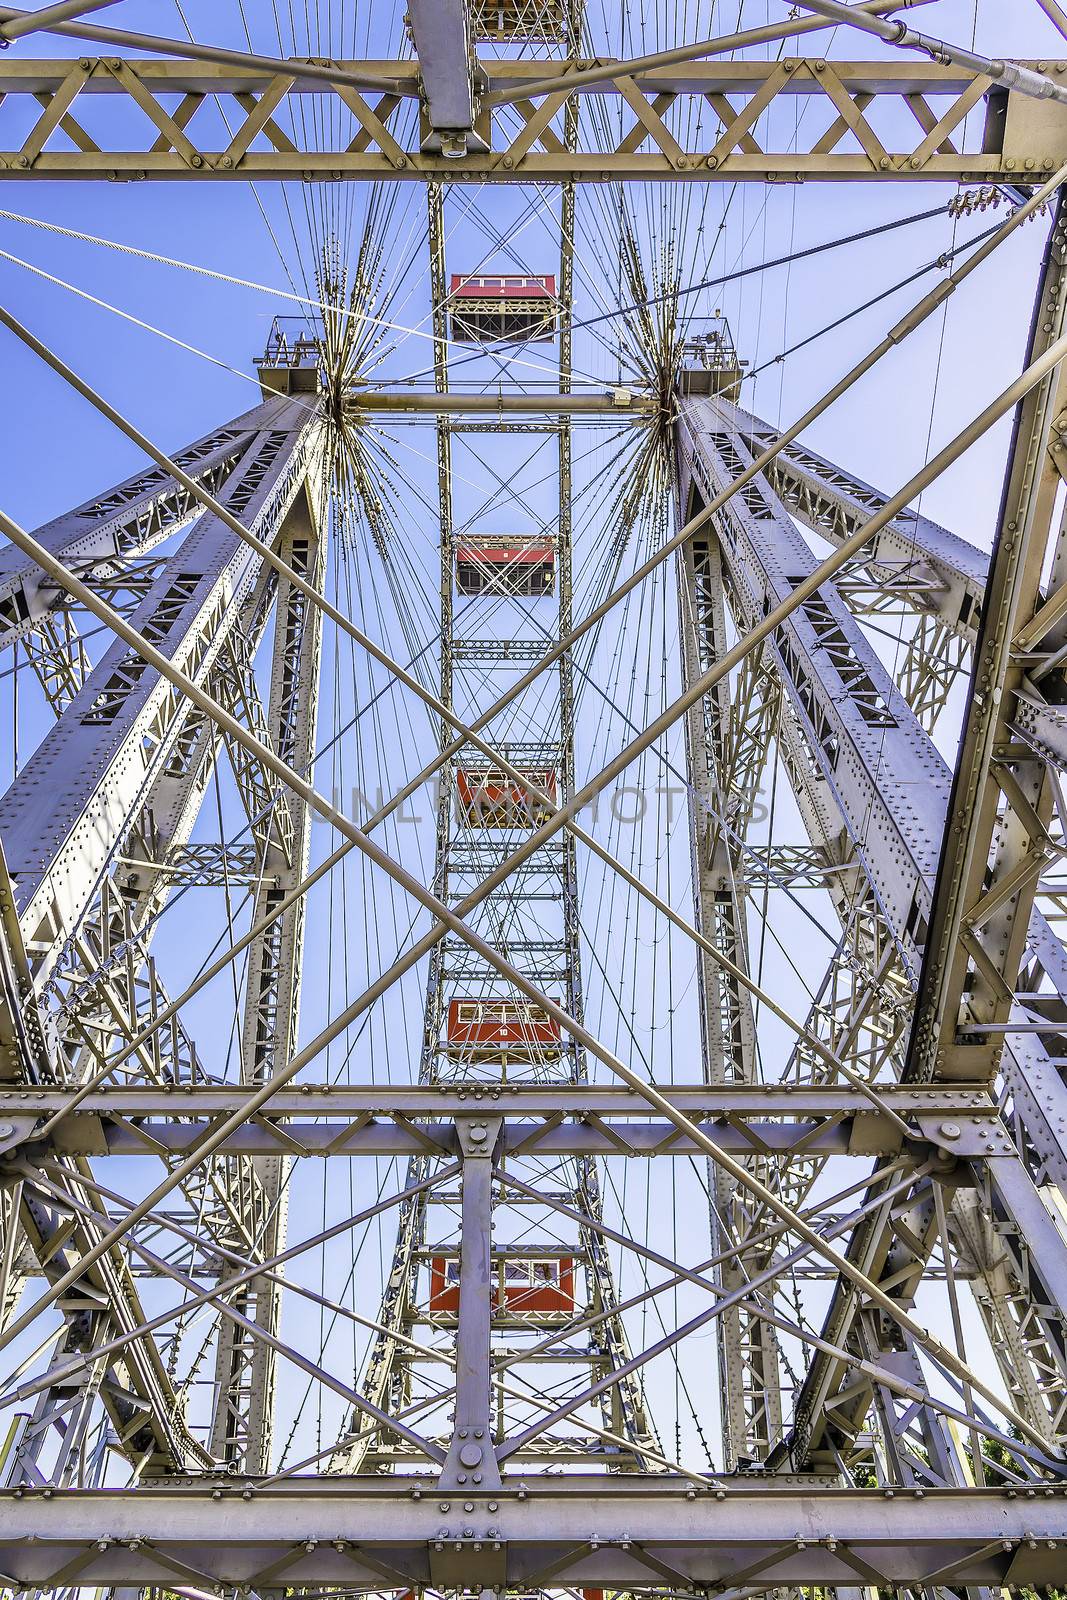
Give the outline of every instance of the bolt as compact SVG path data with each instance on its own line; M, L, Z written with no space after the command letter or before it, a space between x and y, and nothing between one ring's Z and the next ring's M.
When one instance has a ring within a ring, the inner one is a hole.
M945 1122L940 1125L939 1130L940 1135L947 1139L959 1139L961 1132L959 1125L951 1122Z
M13 1124L5 1122L0 1124L0 1138L7 1138L12 1136L15 1132L15 1128Z

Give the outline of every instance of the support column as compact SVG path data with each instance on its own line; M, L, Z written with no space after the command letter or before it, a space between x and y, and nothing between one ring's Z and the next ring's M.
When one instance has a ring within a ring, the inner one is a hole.
M493 1447L490 1352L492 1308L492 1261L491 1254L493 1157L502 1127L501 1118L471 1118L456 1122L463 1164L458 1328L456 1338L456 1398L453 1436L439 1481L439 1489L458 1489L468 1484L485 1490L500 1486L500 1476Z
M276 920L249 948L242 1040L242 1082L258 1085L296 1052L305 903L301 900ZM278 584L269 712L270 746L297 770L307 772L314 757L322 611L284 577ZM216 1360L216 1395L211 1437L212 1453L250 1472L265 1472L269 1465L276 1363L272 1349L252 1333L227 1319L220 1328ZM273 827L266 836L262 882L252 913L254 923L266 918L307 873L310 854L310 812L292 797L287 811L288 828ZM272 1157L257 1159L252 1167L258 1181L252 1192L239 1181L234 1199L260 1252L267 1257L280 1251L285 1237L287 1160ZM324 543L307 485L285 520L278 552L301 575L319 586L324 568ZM280 1316L280 1286L263 1281L251 1283L240 1291L239 1309L255 1323L276 1335Z
M686 719L692 855L696 920L702 932L739 967L747 970L746 887L742 852L721 823L731 808L723 779L733 738L730 681L724 679L704 702L698 702ZM731 1306L718 1321L717 1344L725 1465L762 1460L781 1434L782 1418L778 1346L774 1328L738 1305ZM722 558L713 527L691 539L678 554L679 605L684 677L687 683L700 676L727 648ZM699 964L704 1075L712 1083L751 1083L757 1079L754 1018L750 992L704 954ZM735 1182L711 1161L708 1166L712 1252L717 1254L739 1243L749 1229L746 1200ZM741 1288L748 1277L762 1271L769 1258L760 1251L730 1261L721 1276L728 1291ZM772 1176L764 1163L756 1162L761 1178Z

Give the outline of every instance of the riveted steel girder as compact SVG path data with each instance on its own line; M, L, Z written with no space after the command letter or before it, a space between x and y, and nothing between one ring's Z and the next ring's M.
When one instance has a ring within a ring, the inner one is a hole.
M424 1089L397 1090L384 1107L381 1089L326 1085L279 1093L261 1113L220 1146L222 1153L335 1156L417 1155L430 1150L450 1159L457 1150L455 1130L445 1118L477 1115L480 1103L487 1114L505 1119L501 1148L530 1156L691 1155L694 1142L659 1119L638 1120L624 1093L572 1083L557 1090L513 1089L484 1100ZM917 1159L926 1147L958 1157L1011 1152L995 1102L983 1089L885 1087L882 1111L848 1086L798 1086L790 1092L770 1086L713 1083L704 1089L671 1089L670 1098L721 1148L734 1154L889 1155L903 1149L903 1134L894 1116L909 1118L915 1131L910 1146ZM185 1152L197 1142L213 1119L238 1104L240 1092L231 1087L191 1086L177 1094L151 1087L88 1094L75 1114L58 1123L48 1142L58 1151L103 1155ZM0 1153L35 1144L34 1129L62 1108L66 1097L59 1091L26 1090L0 1093Z
M501 1491L466 1490L472 1510L454 1496L440 1504L431 1481L296 1479L276 1485L188 1484L129 1491L0 1494L0 1571L17 1586L57 1587L75 1570L81 1584L173 1585L177 1573L192 1585L254 1583L260 1574L284 1567L286 1586L468 1586L561 1584L661 1589L667 1572L672 1585L816 1584L854 1586L858 1570L884 1585L929 1584L948 1572L954 1584L1050 1584L1061 1580L1067 1539L1067 1503L1060 1489L1029 1498L996 1490L948 1490L886 1498L879 1490L831 1492L829 1480L785 1478L767 1487L708 1484L706 1490L669 1476L638 1482L632 1478L563 1474L529 1485L506 1481Z
M465 155L420 148L423 136L405 109L421 96L420 62L387 60L339 63L366 85L364 91L300 74L298 62L284 75L253 67L133 59L5 60L0 69L0 170L7 179L333 180L442 178L450 182L656 180L683 181L1005 181L1055 168L1067 154L1067 115L1062 107L997 88L981 73L917 61L846 61L806 58L696 62L635 72L555 90L535 105L523 89L559 72L559 61L532 56L492 62L490 88L511 104L477 109ZM334 149L301 148L285 128L301 129L306 116L290 106L311 96L324 103L309 125L343 130ZM573 150L565 137L566 110L573 97L614 100L616 115L584 118ZM125 96L144 134L116 137L116 123L94 103L99 96ZM775 100L803 101L801 149L795 148L797 116L763 118ZM197 113L218 96L231 137L221 145L214 116ZM966 119L986 100L985 130L979 139ZM597 129L616 126L618 109L624 120L617 136L600 137ZM696 101L712 108L713 117L690 118ZM1046 70L1060 75L1067 63L1051 62Z
M38 984L43 981L93 894L100 873L127 829L138 797L169 756L186 708L172 688L121 643L114 643L0 802L0 826L24 939ZM241 614L241 603L253 589L263 562L241 541L209 516L201 518L164 568L133 616L173 658L198 677L207 673ZM306 411L290 406L265 415L225 492L226 505L264 537L273 537L307 472L315 431Z

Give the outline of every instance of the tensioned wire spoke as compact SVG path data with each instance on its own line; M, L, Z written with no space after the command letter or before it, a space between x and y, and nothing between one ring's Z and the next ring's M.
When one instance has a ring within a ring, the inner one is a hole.
M158 264L178 268L219 282L269 295L274 299L301 306L307 312L329 313L337 310L331 303L310 292L303 295L135 247L124 245L115 241L46 223L39 223L50 231L71 235L75 238ZM361 310L359 317L386 332L393 332L429 341L446 349L454 347L466 348L455 340L402 324ZM539 374L545 381L558 377L558 371L548 363L516 358L515 363ZM597 374L577 373L581 380L599 389L604 387L605 380ZM246 373L232 369L235 375L255 383ZM38 219L23 219L12 213L13 220L28 220L36 223ZM354 314L346 311L346 317Z

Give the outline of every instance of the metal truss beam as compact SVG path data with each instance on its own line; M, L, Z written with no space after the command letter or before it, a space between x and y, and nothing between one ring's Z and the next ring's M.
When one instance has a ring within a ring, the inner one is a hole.
M454 1155L457 1140L447 1120L488 1114L506 1119L503 1148L536 1156L633 1154L648 1156L693 1154L693 1141L662 1120L639 1120L631 1094L574 1082L551 1089L503 1089L497 1096L448 1088L397 1089L384 1105L381 1088L320 1085L284 1090L219 1148L225 1153L268 1155ZM852 1088L827 1085L778 1086L727 1082L666 1091L671 1104L688 1115L717 1147L735 1154L801 1152L864 1156L896 1154L903 1146L899 1118L909 1119L909 1143L918 1160L927 1144L937 1151L966 1157L1010 1150L995 1101L982 1088L885 1086L881 1112ZM104 1155L186 1152L221 1113L238 1108L242 1093L232 1086L188 1086L177 1093L161 1088L114 1089L87 1094L76 1114L61 1121L48 1141L57 1151ZM0 1092L0 1152L35 1146L35 1128L62 1108L67 1098L61 1091L24 1090Z
M37 530L34 537L57 557L68 562L89 582L118 578L133 561L143 557L202 513L194 495L158 467L148 467ZM16 546L0 549L0 649L26 638L40 624L49 611L66 604L67 596L35 563L29 562ZM232 423L205 436L174 458L191 477L217 496L254 435L279 415L279 401L272 398Z
M276 1336L281 1316L280 1287L259 1281L241 1293L236 1301L250 1326L228 1319L217 1344L215 1408L210 1442L213 1455L247 1471L264 1471L269 1466L276 1376L275 1352L257 1335L262 1328ZM256 1087L288 1061L297 1046L305 907L298 898L251 947L246 972L241 1054L241 1083ZM282 575L277 582L269 706L264 732L270 748L301 771L310 770L314 760L323 611L295 584ZM252 912L254 924L269 915L307 874L310 851L310 807L286 795L287 830L268 831L263 861L265 880L258 885ZM247 1201L246 1227L265 1255L276 1254L285 1235L287 1150L276 1147L252 1165L256 1182L241 1187ZM326 550L316 503L320 489L305 482L282 523L275 549L289 567L318 589L324 577Z
M9 60L0 67L0 92L14 129L1 137L0 168L8 178L227 180L265 179L446 179L452 182L655 180L686 181L1004 181L1052 168L1067 155L1067 119L1060 108L998 87L982 72L919 62L802 59L697 62L627 74L557 90L536 106L522 90L559 71L558 59L494 61L491 89L512 104L481 109L463 157L425 149L403 108L421 95L419 61L369 61L338 64L365 84L368 97L345 84L245 67L129 59ZM582 142L570 151L565 134L566 107L573 96L590 94L620 101L625 124L617 140L590 140L591 126L582 126ZM345 129L335 149L301 149L283 128L301 128L302 117L287 110L288 100L310 95L335 101L313 124ZM144 138L116 142L115 129L128 121L98 115L93 103L97 95L127 97L134 127L143 120ZM796 129L796 116L763 119L766 110L782 97L808 103L802 118L805 148L789 150L778 128ZM217 149L199 130L197 112L217 95L231 132L229 144ZM694 100L715 113L688 148L678 142ZM987 114L981 144L966 129L966 118L986 98ZM1047 69L1057 79L1066 64L1053 61Z
M570 415L634 404L631 390L610 391L607 396L572 395L570 322L572 309L574 190L566 185L560 203L559 392L540 397L506 396L503 409L493 396L450 395L448 383L444 204L441 184L430 183L427 195L435 344L435 392L415 399L437 415L440 543L440 695L436 703L442 752L448 752L455 723L455 628L465 609L455 595L450 424L444 419L454 402L491 416L490 430L505 429L502 409L557 410L559 520L555 539L558 618L551 635L567 635L572 628ZM576 863L573 836L542 855L536 881L523 874L487 903L484 924L530 982L561 987L568 1014L580 1021L583 1016ZM413 1390L408 1333L428 1316L419 1296L418 1255L435 1235L433 1211L419 1199L403 1215L382 1302L379 1333L363 1368L364 1393L402 1406ZM470 1220L464 1221L457 1348L461 1378L446 1467L453 1483L464 1481L462 1457L476 1448L457 1434L462 1413L466 1436L489 1434L489 1407L498 1432L504 1428L504 1414L484 1383L471 1387L471 1375L483 1365L484 1347L524 1321L504 1305L493 1307L486 1330L486 1306L473 1299L471 1284L482 1281L483 1240L469 1240ZM585 1280L586 1299L603 1311L586 1349L574 1358L596 1374L623 1368L630 1356L622 1320L610 1313L617 1300L610 1258L594 1225L602 1210L596 1166L580 1148L569 1181L571 1254ZM449 996L480 992L500 980L494 966L452 934L435 948L428 971L420 1078L444 1091L466 1065L444 1046ZM550 766L564 795L573 789L573 690L569 657L562 655L538 721L540 740L500 744L493 751L477 742L479 764L490 758L521 783L524 769ZM500 866L508 847L490 832L478 841L454 811L449 785L443 785L438 805L436 882L447 898L471 877L471 851L486 872ZM637 1376L632 1373L601 1398L616 1464L630 1470L656 1443ZM395 1442L354 1426L331 1455L331 1470L352 1471L367 1462L396 1466ZM509 1196L500 1191L487 1200L484 1164L467 1158L462 1191L463 1216L489 1213L503 1227ZM465 640L464 659L484 668L483 645L494 664L509 656L508 627L521 628L521 615L503 608L499 641ZM586 1076L581 1052L570 1045L545 1069L551 1081L572 1088ZM414 1174L427 1170L427 1160L445 1153L431 1135L403 1144ZM565 117L569 148L576 137L576 103ZM476 709L479 697L461 674L458 690ZM473 1134L463 1147L466 1158L473 1154ZM484 692L491 679L478 673Z
M62 717L0 801L0 821L24 939L38 984L50 971L74 925L89 905L100 875L124 835L139 796L169 758L188 707L166 682L119 642L108 650ZM262 563L247 546L206 515L187 536L133 615L174 659L199 678L205 677L241 615L241 602L254 587ZM224 492L226 507L269 539L273 538L307 470L314 426L302 408L283 403L281 411L264 408L262 424Z
M710 820L726 814L731 787L732 689L724 678L710 695L690 709L686 721L690 824L696 918L698 929L744 973L748 968L745 863L736 839ZM783 1425L776 1330L749 1310L733 1304L720 1319L717 1336L725 1461L731 1469L739 1459L762 1460ZM711 1083L755 1083L758 1077L752 995L721 962L703 951L698 966L704 1069ZM725 596L720 554L714 534L700 533L677 556L683 681L687 684L700 677L728 648ZM708 1162L710 1231L714 1250L735 1243L749 1231L747 1196L714 1162ZM724 1282L730 1290L758 1274L767 1262L766 1248L737 1256L723 1271ZM765 1154L752 1157L754 1170L764 1181L772 1174ZM746 664L758 671L758 658Z
M932 615L971 645L976 640L989 564L988 555L923 514L909 508L880 530L855 564L869 574L870 586L909 608ZM770 487L798 520L832 544L841 544L880 510L889 497L797 440L785 446L764 474ZM761 451L776 437L776 429L743 412L746 438ZM846 589L846 580L841 579L837 588Z
M80 1077L105 1057L114 1039L148 1038L135 1055L153 1082L202 1081L202 1068L177 1016L153 1036L149 1020L169 1003L148 950L154 916L175 885L167 857L186 844L221 744L214 727L118 643L103 655L0 804L18 876L7 939L27 1021L33 1014L34 982L54 1023L61 1061L40 1066L20 1051L20 1069L28 1078ZM293 734L288 754L303 765L311 758L303 722L318 656L304 662L303 634L317 642L318 610L308 631L291 625L292 603L264 559L202 509L196 491L212 494L272 547L279 537L310 543L293 505L314 462L318 429L312 412L273 396L243 418L180 454L184 484L156 466L43 529L41 545L71 562L95 596L112 599L127 587L132 562L138 575L124 612L264 741ZM226 1156L200 1164L181 1184L185 1201L206 1245L241 1250L255 1259L275 1252L283 1217L255 1164ZM281 796L273 772L263 781L243 744L232 748L239 790L250 811L261 893L270 893L275 873L305 874L288 795ZM150 1392L132 1428L119 1408L113 1418L112 1440L149 1474L184 1462L189 1446L170 1419L181 1407ZM41 1398L38 1419L19 1443L18 1470L33 1477L35 1457L71 1411L87 1424L99 1392L108 1407L130 1380L120 1374L101 1385L91 1375ZM93 1285L91 1265L83 1285L114 1312L87 1322L76 1295L62 1305L69 1327L63 1350L95 1349L115 1329L143 1321L131 1283ZM65 596L17 551L3 553L11 637L27 622L48 623ZM282 607L271 721L262 710L250 663L276 601ZM268 1406L270 1351L256 1344L250 1359L230 1364L250 1377L249 1439L266 1436L260 1412ZM75 1272L106 1226L93 1230L83 1220L75 1233L80 1248L56 1256L50 1273ZM258 1020L275 997L295 1026L295 1000L283 981L258 982L253 1013ZM169 558L144 561L152 546L178 532L197 514L200 519ZM267 1283L253 1300L267 1312L277 1292ZM290 929L282 924L280 951L296 951ZM146 1453L144 1415L155 1428L155 1442ZM141 1365L161 1361L150 1339ZM32 1218L22 1204L23 1231L33 1241ZM237 1324L227 1303L225 1329ZM281 1166L273 1152L264 1170Z
M52 1430L59 1434L58 1453L49 1466L51 1482L68 1482L77 1471L97 1395L108 1413L116 1442L148 1475L207 1463L211 1459L192 1439L185 1427L180 1402L152 1339L132 1338L119 1356L98 1362L98 1371L87 1384L80 1376L53 1384L41 1393L28 1424L19 1434L6 1474L6 1482L42 1482L36 1461L49 1458ZM64 1326L56 1340L55 1364L142 1325L144 1315L129 1263L122 1253L113 1249L91 1265L64 1306ZM67 1209L61 1200L55 1205L21 1186L18 1222L24 1239L47 1279L62 1274L94 1244L104 1229Z
M1067 1537L1067 1511L1062 1490L1028 1497L997 1490L936 1490L887 1498L878 1490L827 1492L831 1480L784 1479L770 1487L707 1485L663 1475L637 1484L632 1478L566 1474L487 1492L466 1487L463 1499L433 1493L432 1483L320 1478L266 1486L255 1483L175 1485L153 1489L0 1494L0 1569L15 1586L54 1589L76 1578L81 1585L254 1586L284 1568L286 1587L477 1586L603 1585L631 1590L661 1589L667 1573L671 1587L820 1584L852 1588L860 1581L898 1586L936 1583L1045 1586L1061 1580Z

